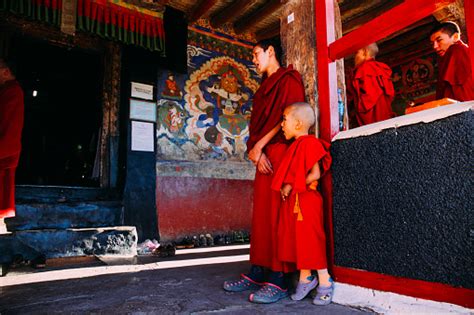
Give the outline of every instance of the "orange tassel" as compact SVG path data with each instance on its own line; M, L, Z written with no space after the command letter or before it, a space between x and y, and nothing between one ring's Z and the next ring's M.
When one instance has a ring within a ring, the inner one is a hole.
M297 221L303 221L303 217L301 211L301 207L300 209L298 194L296 194L296 199L294 209L294 213L296 213L298 214L297 219Z

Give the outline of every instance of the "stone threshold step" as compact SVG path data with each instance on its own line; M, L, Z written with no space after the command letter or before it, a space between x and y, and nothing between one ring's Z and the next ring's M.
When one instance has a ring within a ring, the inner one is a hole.
M65 257L69 257L93 255L131 255L133 256L137 254L137 234L135 226L117 226L113 227L86 228L54 230L56 229L19 231L6 235L0 235L0 263L11 263L15 258L20 257L30 260L34 258L38 255L42 255L45 259Z

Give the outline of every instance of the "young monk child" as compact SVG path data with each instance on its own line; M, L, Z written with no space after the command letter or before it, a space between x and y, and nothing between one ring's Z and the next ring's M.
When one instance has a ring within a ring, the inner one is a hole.
M329 144L308 133L310 128L315 122L315 115L310 105L306 103L295 103L284 109L282 127L285 139L296 139L287 150L272 182L272 189L280 192L283 200L278 223L278 259L285 263L287 271L299 270L299 281L295 293L290 296L294 300L301 300L307 296L311 290L317 287L317 293L312 302L316 305L326 305L331 303L333 296L334 284L327 270L326 249L326 240L323 221L323 203L321 195L317 190L317 183L323 173L330 167L331 157L328 150ZM313 270L317 270L318 278L312 275Z

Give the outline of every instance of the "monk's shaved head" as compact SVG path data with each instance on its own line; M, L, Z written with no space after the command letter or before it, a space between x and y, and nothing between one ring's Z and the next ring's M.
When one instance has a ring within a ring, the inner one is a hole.
M379 51L378 45L376 43L372 43L365 47L369 56L373 58L375 58Z
M287 107L286 112L290 115L296 119L301 121L307 128L309 128L315 124L315 116L314 111L310 104L309 104L305 102L299 102L291 105Z
M375 58L379 51L378 47L376 43L372 43L358 50L355 55L354 60L355 65L357 66L368 60L372 59L376 59Z

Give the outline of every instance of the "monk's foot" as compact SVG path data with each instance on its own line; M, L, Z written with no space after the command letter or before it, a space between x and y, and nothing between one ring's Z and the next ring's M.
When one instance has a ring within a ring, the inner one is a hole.
M240 292L248 290L256 290L260 289L263 285L263 283L257 282L252 279L244 274L242 274L240 280L226 281L224 283L223 288L225 291L232 292Z
M318 280L313 276L309 277L308 278L309 282L305 282L299 281L297 288L295 293L291 295L291 299L297 301L304 299L310 292L312 290L318 285Z
M314 296L313 304L316 305L322 306L330 304L332 301L333 296L334 292L334 283L332 279L330 279L331 285L329 286L323 286L319 285L317 288L317 293L315 297Z
M267 304L274 303L284 298L288 297L288 290L280 287L274 284L270 283L266 283L261 289L254 293L250 294L249 301L254 303Z

